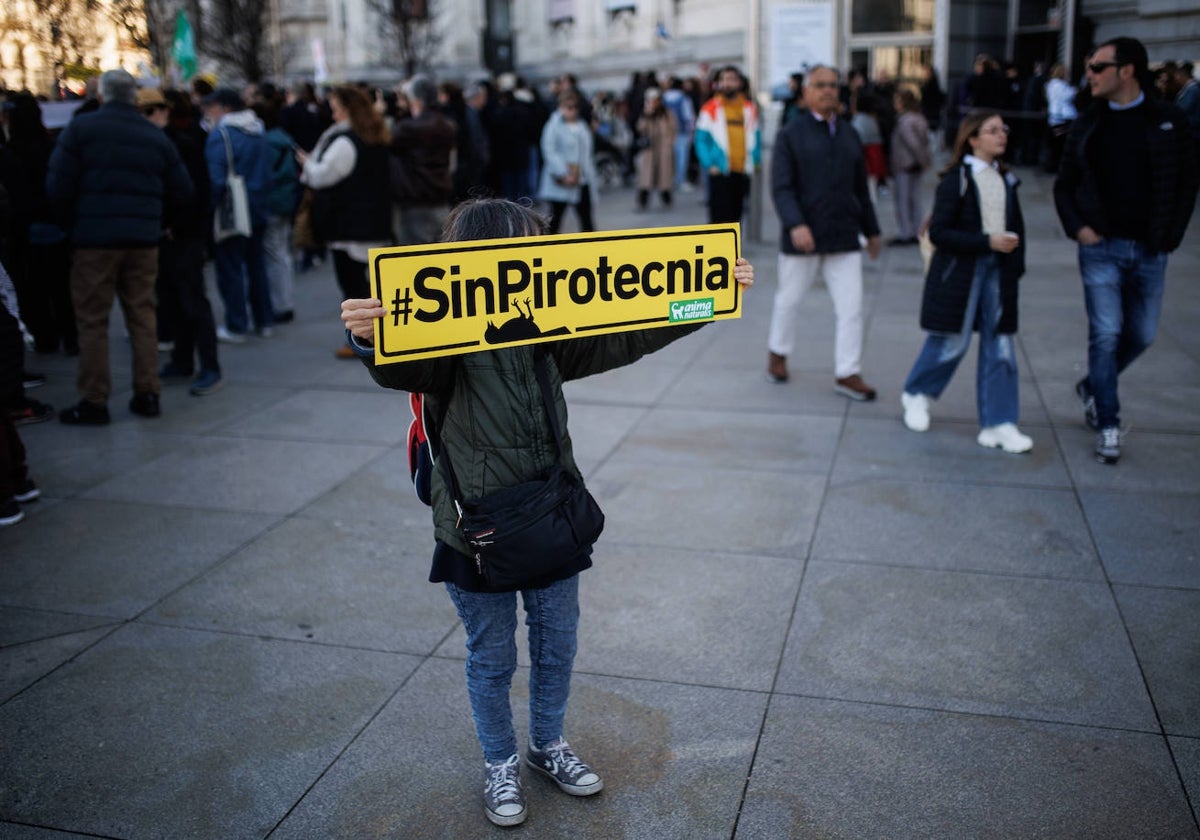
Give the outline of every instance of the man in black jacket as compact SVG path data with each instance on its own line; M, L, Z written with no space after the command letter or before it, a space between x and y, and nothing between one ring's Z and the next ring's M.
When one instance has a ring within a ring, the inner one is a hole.
M73 252L70 283L78 323L80 352L76 384L82 401L60 413L60 421L70 424L101 425L109 423L107 400L111 391L107 326L114 296L119 298L132 344L134 393L129 410L147 418L160 414L155 297L158 246L165 206L185 205L193 195L193 185L174 145L136 110L137 82L124 70L111 70L100 76L99 92L102 105L96 112L76 117L61 134L48 165L47 194L63 228L70 233Z
M1089 322L1088 375L1076 383L1076 392L1084 404L1086 424L1098 432L1095 453L1101 463L1115 464L1120 456L1118 375L1153 343L1161 310L1167 255L1180 245L1194 207L1198 184L1197 163L1184 116L1176 107L1155 101L1145 47L1135 39L1122 37L1103 43L1089 59L1086 76L1095 101L1074 123L1066 140L1060 172L1054 187L1056 206L1066 234L1079 243L1079 261Z
M393 128L392 152L396 157L393 167L393 198L399 204L399 244L405 245L433 243L439 238L442 226L449 212L453 191L451 159L456 147L457 129L451 121L437 110L437 87L428 76L417 74L408 81L404 90L410 104L412 118L399 120Z
M796 313L804 294L820 270L832 298L836 317L835 348L835 391L857 401L873 400L877 394L860 376L863 329L862 300L862 258L859 234L868 237L867 251L873 260L880 252L880 231L868 190L863 151L858 135L845 119L838 119L838 76L835 70L822 66L811 69L804 82L807 109L781 129L777 139L771 174L772 197L782 224L779 284L775 299L768 343L768 377L776 383L788 380L786 359L794 344Z

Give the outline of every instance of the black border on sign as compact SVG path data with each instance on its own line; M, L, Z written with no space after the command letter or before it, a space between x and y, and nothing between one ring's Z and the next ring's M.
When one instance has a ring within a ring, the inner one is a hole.
M440 245L460 244L465 247L448 248L444 247L377 255L374 259L374 290L376 298L382 300L382 292L380 262L390 258L407 258L451 251L465 253L485 250L492 251L531 247L528 242L515 241L511 244L472 245L468 241L461 243L436 243ZM642 233L609 237L594 236L558 239L548 245L565 245L611 241L624 241L675 236L697 236L696 230L681 230L674 232L672 228L662 228ZM428 346L416 349L389 351L382 347L376 348L380 355L386 358L395 358L438 351L483 346L483 341L475 341L436 346ZM593 325L577 328L573 334L640 325L650 325L669 321L669 314L663 317ZM705 232L700 235L717 236L727 234L734 236L735 254L740 256L739 229L732 227ZM714 315L726 314L737 310L741 289L735 280L733 307L722 310L714 310ZM377 334L384 335L383 318L379 318ZM569 336L555 336L544 340L570 340ZM507 345L496 345L497 349ZM543 343L539 341L524 344Z

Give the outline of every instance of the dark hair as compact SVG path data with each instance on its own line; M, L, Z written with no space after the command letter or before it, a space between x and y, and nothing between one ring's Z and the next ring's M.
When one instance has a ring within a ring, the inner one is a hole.
M1117 71L1124 65L1132 65L1134 69L1134 75L1139 84L1148 96L1154 91L1153 77L1149 70L1147 52L1143 44L1137 39L1121 36L1109 40L1099 45L1096 50L1109 45L1114 48L1114 61L1118 64Z
M280 112L276 103L272 100L255 102L251 107L254 112L263 123L266 130L270 130L281 126Z
M917 111L920 101L915 92L908 88L900 88L895 95L900 99L903 111L908 112L913 111Z
M441 237L442 242L468 241L542 235L546 232L547 220L529 206L506 199L494 198L481 198L464 201L451 211L444 224Z
M954 145L951 160L939 173L939 177L949 173L962 164L965 156L971 152L969 139L978 136L981 128L988 120L994 117L1002 117L998 111L984 109L970 112L962 119ZM1002 174L1007 170L1002 161L996 160L999 170Z

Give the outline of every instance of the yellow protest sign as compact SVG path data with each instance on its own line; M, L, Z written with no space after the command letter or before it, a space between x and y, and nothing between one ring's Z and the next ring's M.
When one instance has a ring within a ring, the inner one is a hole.
M741 234L737 223L686 227L566 234L375 249L370 252L371 284L389 314L375 323L376 365L592 335L740 317L740 288L732 276Z

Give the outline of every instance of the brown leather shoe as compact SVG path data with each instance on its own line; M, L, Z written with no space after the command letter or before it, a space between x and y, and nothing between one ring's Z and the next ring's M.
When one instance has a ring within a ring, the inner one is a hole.
M789 377L786 365L786 357L769 351L767 373L769 380L776 383L783 383L787 381Z
M868 385L858 374L847 377L835 379L835 392L857 401L872 401L876 399L876 391Z
M335 352L335 357L339 359L355 359L357 356L353 349L347 345L341 345Z

